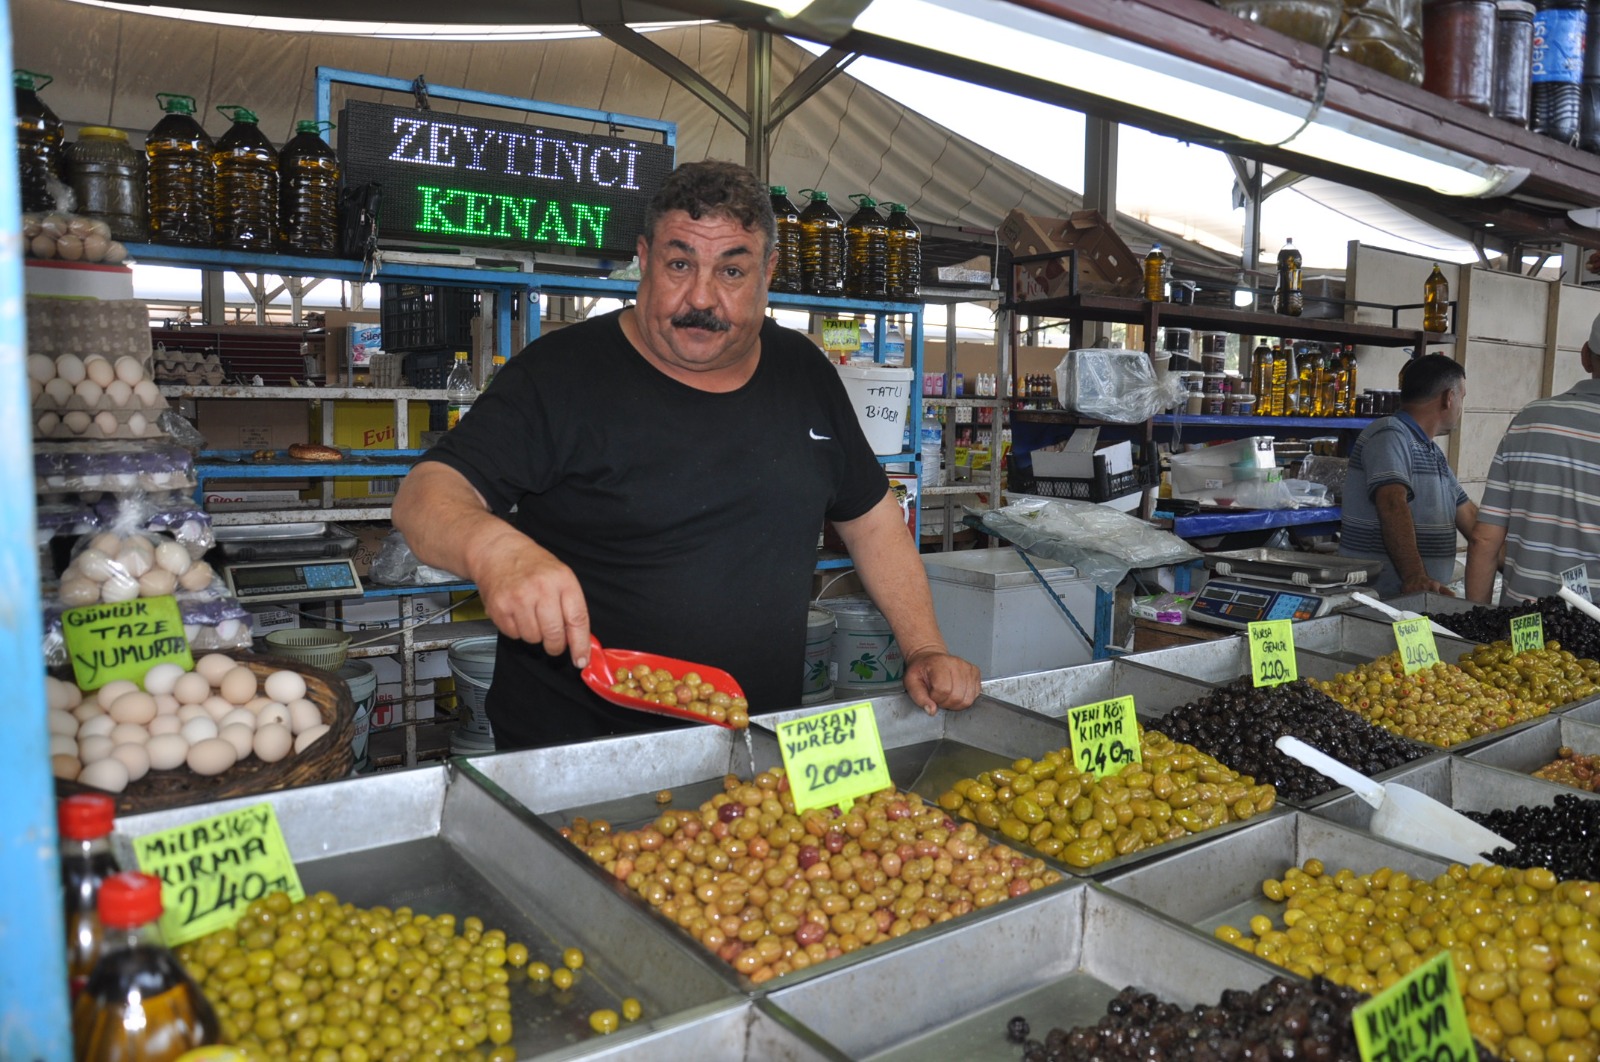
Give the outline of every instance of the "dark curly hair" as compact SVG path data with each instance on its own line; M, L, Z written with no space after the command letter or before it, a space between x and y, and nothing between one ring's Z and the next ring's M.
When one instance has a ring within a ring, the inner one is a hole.
M763 255L770 253L776 241L776 223L768 189L744 166L727 161L707 160L682 164L673 171L649 204L645 218L644 235L647 243L652 242L658 221L665 213L681 210L696 220L709 215L731 218L746 229L760 232L764 240Z

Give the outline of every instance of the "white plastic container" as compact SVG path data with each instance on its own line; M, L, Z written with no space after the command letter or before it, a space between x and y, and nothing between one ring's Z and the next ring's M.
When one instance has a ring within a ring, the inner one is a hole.
M494 738L486 713L484 703L487 691L493 679L497 638L492 636L459 640L450 646L448 652L449 669L455 678L461 718L452 737L451 752L457 756L495 751Z
M907 368L898 368L869 365L845 364L837 367L872 451L878 455L895 455L901 453L907 421L914 370Z
M925 555L924 560L939 626L950 651L976 665L986 679L1060 668L1091 661L1093 647L1076 631L1014 549L986 549ZM1068 565L1042 558L1031 558L1057 595L1061 597L1086 633L1093 637L1096 601L1094 584Z
M807 634L803 670L802 703L812 703L832 697L832 687L829 671L832 642L836 624L835 616L826 609L814 606L808 609Z
M826 599L819 604L833 614L836 624L832 637L829 665L829 676L837 694L843 696L851 692L879 693L899 688L903 685L904 658L887 620L866 596Z

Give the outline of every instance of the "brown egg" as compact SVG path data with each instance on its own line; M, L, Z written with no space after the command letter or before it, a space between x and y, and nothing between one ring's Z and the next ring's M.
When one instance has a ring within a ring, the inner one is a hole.
M303 752L313 744L329 732L331 728L326 724L320 724L303 732L296 737L293 750L298 754Z
M254 672L246 667L240 666L234 668L227 673L219 684L219 689L223 697L234 705L242 705L255 697L258 691L258 681Z
M202 676L214 687L219 686L226 675L239 664L230 657L221 653L209 653L195 661L194 671Z
M134 744L117 745L112 751L111 757L122 764L127 772L129 783L136 782L146 775L150 769L150 760L146 746L142 743Z
M237 723L223 727L218 735L220 739L226 741L233 746L238 760L243 760L251 755L254 738L254 727Z
M258 759L266 763L272 763L280 760L290 752L293 742L293 736L288 727L277 723L269 723L261 727L254 735L253 750Z
M81 770L81 765L76 756L53 755L51 760L52 766L52 773L54 777L70 781L77 779Z
M232 743L220 737L213 737L198 742L190 747L186 761L191 770L198 774L209 776L220 774L234 765L238 758L237 751Z
M172 770L184 764L189 750L189 743L179 734L162 734L152 738L146 747L151 768L157 770Z
M191 671L179 677L174 684L172 694L180 704L198 704L211 695L211 685L203 675Z
M112 701L107 710L110 717L119 723L136 724L145 725L159 713L154 696L145 692L134 690L123 694Z

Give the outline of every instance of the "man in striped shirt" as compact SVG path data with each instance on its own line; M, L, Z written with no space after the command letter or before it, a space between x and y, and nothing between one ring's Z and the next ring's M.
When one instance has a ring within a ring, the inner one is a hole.
M1448 593L1455 566L1457 532L1471 535L1477 511L1458 483L1443 453L1431 439L1454 430L1460 423L1465 393L1464 367L1443 354L1431 354L1409 361L1400 373L1402 411L1376 421L1361 433L1351 450L1342 507L1339 555L1382 562L1373 588L1381 596L1421 591Z
M1477 527L1469 542L1466 591L1468 599L1489 604L1497 567L1503 573L1502 603L1509 604L1556 594L1563 584L1563 573L1584 565L1589 580L1600 576L1600 393L1600 321L1597 316L1581 355L1583 368L1592 376L1560 395L1532 402L1513 419L1490 466Z

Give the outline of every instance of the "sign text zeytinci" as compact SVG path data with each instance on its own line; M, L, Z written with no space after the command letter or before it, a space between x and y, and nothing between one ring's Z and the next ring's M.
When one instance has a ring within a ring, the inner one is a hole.
M339 145L347 184L374 182L381 184L380 232L387 236L410 234L501 246L523 244L576 247L603 253L632 254L648 202L673 166L673 150L666 145L350 100L345 105Z

